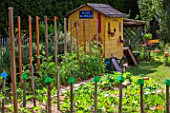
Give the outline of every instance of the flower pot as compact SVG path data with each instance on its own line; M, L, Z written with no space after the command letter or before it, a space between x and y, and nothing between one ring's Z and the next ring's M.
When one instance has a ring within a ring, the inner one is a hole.
M124 40L120 40L121 43L124 44L125 44L125 41Z
M164 56L167 57L169 57L169 53L168 52L164 52Z
M150 40L146 39L145 41L146 45L149 45L150 44Z
M115 33L114 32L110 32L111 37L114 37Z

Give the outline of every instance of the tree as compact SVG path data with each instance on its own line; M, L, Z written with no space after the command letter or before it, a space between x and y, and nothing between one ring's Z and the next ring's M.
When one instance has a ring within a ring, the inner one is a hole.
M169 0L165 0L161 1L163 0L157 0L161 3L158 5L160 9L160 11L158 11L160 19L159 20L160 22L161 32L163 32L163 37L164 35L163 40L164 38L164 43L170 43L170 7L169 9L170 5L170 1Z
M157 1L159 0L138 0L138 4L140 11L140 15L141 19L148 22L149 24L147 31L148 30L151 34L152 32L153 38L158 38L157 32L155 31L159 30L159 15L157 14L158 6Z

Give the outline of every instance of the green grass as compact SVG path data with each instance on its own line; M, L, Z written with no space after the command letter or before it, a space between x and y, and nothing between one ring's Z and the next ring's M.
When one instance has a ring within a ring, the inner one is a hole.
M140 65L134 66L129 66L127 70L128 71L132 73L133 75L137 76L141 76L141 74L142 74L147 77L154 79L157 83L163 85L164 80L166 79L170 79L170 67L169 63L170 61L169 59L168 64L165 64L165 60L164 57L160 57L156 59L156 62L155 60L153 61L154 60L149 61L145 62L147 61L142 61L138 64Z

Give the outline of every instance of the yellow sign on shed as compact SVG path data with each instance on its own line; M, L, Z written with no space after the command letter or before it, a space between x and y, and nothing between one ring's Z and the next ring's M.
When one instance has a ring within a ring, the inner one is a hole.
M75 9L65 16L68 18L68 31L72 30L71 31L74 38L78 37L79 44L82 48L85 40L88 44L89 38L91 42L95 40L96 40L96 35L98 38L98 40L101 44L103 48L103 52L102 50L103 56L105 58L109 58L112 53L114 57L121 58L123 55L123 17L125 17L125 14L111 7L110 5L102 4L87 3ZM78 23L77 26L78 27L77 29L78 33L76 35L76 22ZM70 23L72 23L71 25L70 27Z

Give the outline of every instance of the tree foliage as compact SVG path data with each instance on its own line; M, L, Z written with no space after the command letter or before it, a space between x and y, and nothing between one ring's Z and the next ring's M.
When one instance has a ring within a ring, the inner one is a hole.
M150 31L153 35L153 38L154 36L155 38L154 33L156 33L156 30L160 30L161 34L162 37L161 37L165 44L166 43L170 43L170 28L169 24L170 26L170 20L169 22L170 16L170 8L169 10L170 5L170 1L168 0L138 0L138 4L140 11L140 17L144 20L150 22ZM160 29L158 28L159 26L160 28Z
M35 25L35 16L39 16L41 18L40 21L41 21L45 20L43 18L44 16L48 16L49 18L53 18L53 16L57 16L56 15L60 17L59 23L62 24L63 22L63 17L72 10L86 3L101 3L108 4L117 9L125 13L130 14L130 17L133 18L137 15L135 14L139 14L139 11L136 0L135 1L133 0L0 0L0 12L1 10L0 17L0 37L4 36L8 36L8 7L13 7L14 9L14 22L16 27L17 25L17 16L20 16L21 18L22 29L28 29L28 15L31 15L32 17L33 25ZM52 19L48 22L52 24L53 24ZM35 26L33 26L33 31L35 31Z

